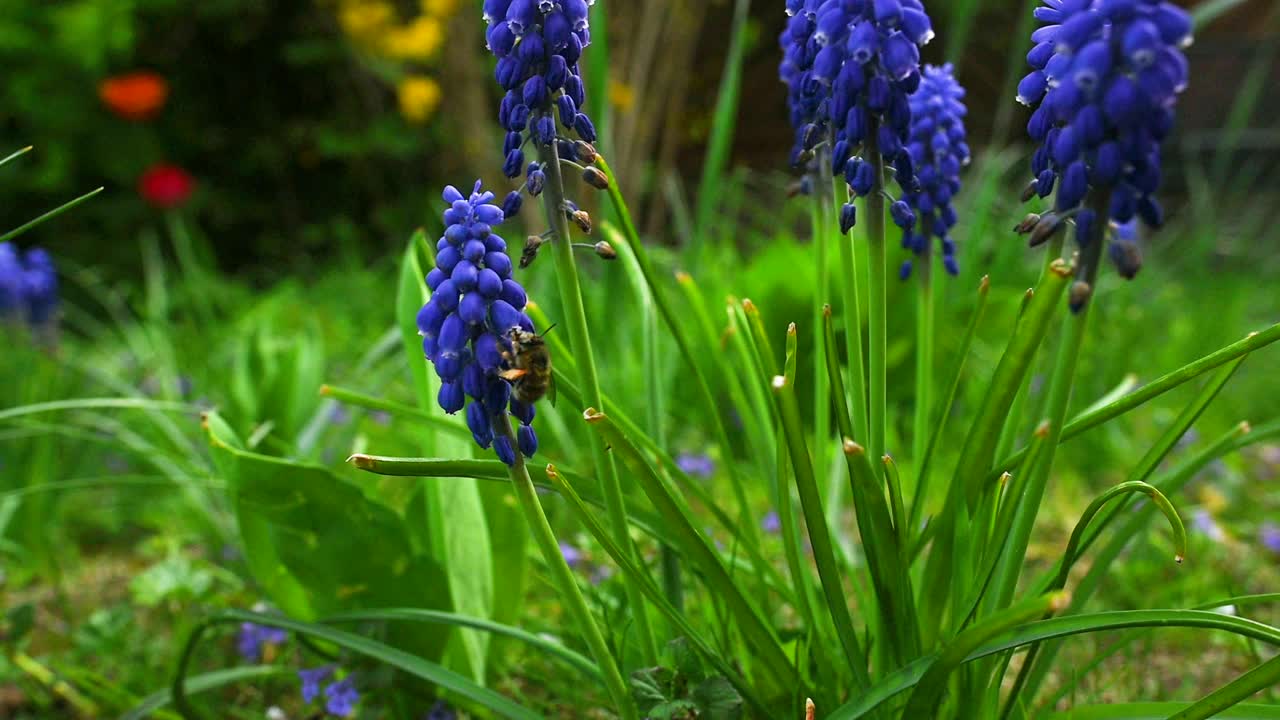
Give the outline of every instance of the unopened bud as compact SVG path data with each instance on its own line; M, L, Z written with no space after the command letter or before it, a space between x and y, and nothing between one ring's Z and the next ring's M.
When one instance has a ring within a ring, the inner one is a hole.
M1038 184L1037 180L1033 179L1025 186L1021 194L1021 201L1025 203L1029 201L1037 195L1038 195Z
M1032 231L1041 220L1041 216L1036 213L1028 213L1021 222L1014 226L1014 231L1019 234L1026 234Z
M1048 241L1065 228L1065 224L1060 216L1051 212L1042 216L1031 231L1028 243L1030 247L1036 247Z
M615 260L617 257L617 253L610 243L602 240L594 244L594 248L596 255L606 260Z
M519 266L522 270L528 268L536 258L541 245L547 242L541 236L535 235L531 235L527 237L520 259Z
M1109 247L1109 253L1112 260L1115 264L1120 275L1126 279L1133 279L1141 269L1143 262L1141 250L1135 242L1116 240Z
M609 187L609 181L606 175L602 171L595 167L589 166L584 169L582 176L584 182L594 188L601 190L607 190Z
M577 210L570 215L570 218L584 234L591 234L593 228L591 219L588 213L582 210Z
M1077 313L1088 302L1092 294L1093 290L1092 286L1088 283L1083 281L1076 281L1071 286L1069 292L1069 304L1072 311Z
M574 152L579 162L585 165L591 165L595 163L598 153L592 144L582 140L578 140L573 143Z

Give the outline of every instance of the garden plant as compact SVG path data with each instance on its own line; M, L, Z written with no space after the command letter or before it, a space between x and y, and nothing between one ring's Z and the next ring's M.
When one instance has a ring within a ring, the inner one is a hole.
M627 174L613 167L609 0L493 0L422 4L417 21L393 20L384 2L329 3L363 60L390 80L407 124L447 114L463 90L391 61L435 66L464 32L486 50L475 78L497 124L467 130L491 157L424 200L424 223L394 260L253 289L219 275L189 204L202 183L176 164L155 163L137 185L159 225L140 236L141 288L122 293L92 268L11 242L38 222L53 228L92 193L0 237L0 556L6 559L0 676L43 698L16 717L236 717L760 719L1280 718L1280 616L1276 616L1280 450L1275 296L1269 276L1216 282L1212 270L1160 265L1211 246L1228 213L1214 214L1205 177L1165 182L1191 164L1168 162L1182 93L1205 78L1185 55L1195 35L1241 3L1207 2L1190 10L1168 0L1041 0L1024 4L1002 115L1026 133L1012 150L971 136L969 98L957 64L922 60L966 26L963 12L920 0L772 0L785 28L771 46L792 136L763 201L725 166L741 90L747 9L728 28L728 58L694 192L674 192L676 212L661 233L642 231ZM76 534L179 525L146 545L147 567L126 570L130 604L147 608L145 624L76 589ZM101 87L102 101L134 122L153 122L171 101L157 79L138 75ZM1166 185L1188 186L1196 212L1164 212ZM1276 234L1264 208L1249 231L1276 250ZM152 669L125 682L98 655ZM765 232L742 220L767 201ZM77 630L63 638L45 628L53 616Z

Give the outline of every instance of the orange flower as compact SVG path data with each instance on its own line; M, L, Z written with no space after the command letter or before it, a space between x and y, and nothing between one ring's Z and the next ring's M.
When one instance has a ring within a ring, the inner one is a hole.
M99 84L99 96L103 103L115 114L127 120L136 121L145 121L154 118L165 105L169 89L166 80L158 74L146 70L106 78Z

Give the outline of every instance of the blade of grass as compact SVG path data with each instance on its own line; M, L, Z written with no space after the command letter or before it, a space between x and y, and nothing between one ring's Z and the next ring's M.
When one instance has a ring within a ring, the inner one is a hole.
M52 219L78 206L104 191L105 187L99 187L44 214L0 236L0 242L9 241L23 234L27 231Z
M575 515L619 566L622 572L631 574L658 610L703 656L715 669L726 677L752 705L763 712L766 706L763 700L756 696L754 688L724 658L690 623L682 610L670 603L645 572L632 561L613 540L602 524L596 519L566 476L559 472L554 465L548 465L546 471L552 485L568 502Z
M687 507L681 502L626 435L622 434L610 417L590 407L584 414L584 419L625 463L669 529L672 541L683 547L686 556L702 573L711 590L728 604L748 641L760 655L766 667L782 687L795 687L799 682L796 669L792 666L774 632L759 610L734 582L705 538L697 529Z
M692 251L694 258L700 258L704 244L709 238L712 222L722 196L718 189L722 181L733 139L742 81L742 69L745 55L747 22L750 16L751 0L736 0L729 30L729 43L718 93L698 190Z
M771 385L776 399L784 437L791 460L792 473L795 480L823 593L848 663L853 670L857 688L861 689L869 686L869 677L864 664L865 652L858 638L842 583L842 577L838 566L811 459L804 439L799 404L793 383L788 383L785 375L777 375L772 380ZM796 328L792 323L787 330L787 365L794 367L796 360ZM790 491L779 487L779 494Z
M1070 421L1063 429L1060 442L1064 442L1125 413L1217 367L1267 346L1280 339L1280 322L1259 332L1251 333L1242 340L1227 346L1162 376L1111 404L1093 411L1079 414ZM988 477L996 477L1001 472L1017 464L1028 450L1024 447L998 463Z
M185 643L171 690L173 704L184 717L199 717L187 698L187 674L197 647L204 634L215 625L247 622L279 628L327 642L386 664L428 681L507 718L515 720L540 720L541 716L490 690L482 687L470 680L441 666L369 638L314 623L301 622L273 615L236 610L225 610L214 614L200 622L189 635Z
M1280 654L1250 670L1229 683L1206 696L1185 709L1169 715L1168 720L1202 720L1213 717L1220 717L1219 713L1247 699L1259 691L1280 684Z
M1199 610L1129 610L1065 616L1031 622L1013 629L975 649L966 656L964 662L972 662L1024 646L1081 634L1137 628L1163 628L1176 627L1218 630L1253 639L1275 646L1280 646L1280 629L1252 620ZM895 696L915 686L937 657L935 653L915 661L881 680L864 694L840 707L824 720L854 720L865 716Z

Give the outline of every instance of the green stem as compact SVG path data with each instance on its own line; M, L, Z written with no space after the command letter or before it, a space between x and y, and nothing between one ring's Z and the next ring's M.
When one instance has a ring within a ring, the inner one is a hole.
M840 244L844 300L846 348L852 409L851 415L853 438L857 440L865 440L868 435L865 364L862 337L862 317L858 285L857 255L851 232ZM853 200L843 179L835 179L834 184L836 205ZM839 398L839 402L845 402L844 398Z
M887 419L887 384L886 363L887 341L886 275L887 269L884 215L884 167L878 144L879 121L872 119L867 130L866 160L873 167L873 185L865 200L868 254L869 319L870 419L868 439L870 456L879 458L885 455Z
M608 691L623 718L627 720L635 720L637 715L626 684L597 624L592 617L577 581L562 554L557 540L540 503L535 487L530 477L523 455L517 451L515 464L508 469L518 502L559 591L568 613L578 625L591 654L601 671ZM515 447L509 419L504 415L497 424L496 431L507 436Z
M570 345L579 372L584 404L595 407L604 407L598 378L577 269L571 244L568 223L564 213L564 185L556 143L541 148L542 164L547 177L543 194L544 209L550 226L554 232L553 253L565 324L568 330ZM591 443L593 458L599 475L609 521L618 543L635 557L636 553L629 531L624 496L613 457L598 439ZM658 653L648 618L643 594L634 579L624 578L629 603L632 608L643 656L648 663L656 662Z
M928 444L933 391L934 329L935 310L931 253L927 250L917 264L918 283L917 304L917 337L916 394L912 441L913 445L911 458L917 469L917 483L924 483L920 473Z
M828 524L837 529L840 515L842 482L829 472L827 460L830 456L825 450L829 432L830 409L828 399L829 391L825 369L826 358L824 333L816 332L814 338L813 367L814 394L813 399L815 454L818 481L827 482L825 510ZM834 223L838 225L833 209L833 200L822 193L814 193L812 197L811 231L816 263L816 291L813 296L813 328L822 328L825 308L829 301L828 261L829 247L828 239ZM820 187L830 179L830 158L828 152L819 153Z

